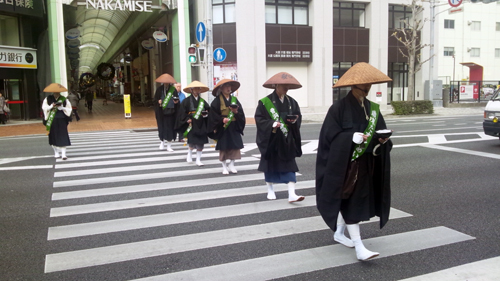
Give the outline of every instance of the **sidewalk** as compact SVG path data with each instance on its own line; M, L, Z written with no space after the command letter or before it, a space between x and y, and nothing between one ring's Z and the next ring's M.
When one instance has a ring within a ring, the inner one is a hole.
M143 107L132 107L132 118L126 119L124 115L124 107L122 103L116 103L108 100L108 105L102 105L102 99L97 99L93 105L93 113L88 113L83 100L79 104L78 110L81 120L77 122L75 117L68 127L69 133L89 131L94 131L138 129L156 129L157 127L153 108ZM40 120L24 121L11 120L5 125L0 125L0 137L41 134L47 134L41 119ZM392 110L382 111L385 119L403 118L428 116L430 117L468 115L472 115L483 116L484 107L472 106L471 107L447 108L434 108L434 114L415 115L397 116L392 114ZM303 123L322 123L326 114L326 113L307 113L303 114ZM247 124L255 124L251 114L247 114Z
M483 118L484 110L484 106L478 106L474 105L469 107L448 107L446 108L442 107L438 108L434 108L434 113L432 114L401 115L393 115L393 109L380 111L385 119L395 119L399 118L401 119L405 118L424 117L432 117L455 116L460 116L475 115ZM319 123L323 122L326 114L326 113L303 113L303 123Z
M108 105L103 105L103 99L97 99L93 104L93 108L92 113L88 113L83 100L79 101L78 112L81 119L77 122L73 116L73 121L69 124L68 129L69 133L88 131L119 130L124 129L151 128L157 128L156 121L153 108L143 107L132 107L132 118L126 119L124 115L124 107L123 103L117 103L110 101L107 102ZM11 120L5 125L0 125L0 137L37 134L48 134L41 120L21 121Z

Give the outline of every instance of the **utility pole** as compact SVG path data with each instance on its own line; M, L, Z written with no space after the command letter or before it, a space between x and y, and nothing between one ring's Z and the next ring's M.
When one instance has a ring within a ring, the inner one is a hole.
M434 55L434 35L435 13L435 0L430 0L430 14L431 12L430 21L430 48L429 59L430 57L429 64L429 99L432 103L433 99L433 77Z
M213 39L212 8L212 0L206 0L206 37L207 42L206 55L207 76L207 80L209 89L209 98L211 92L213 88Z
M186 38L186 26L185 9L186 9L184 0L178 0L177 4L179 27L179 51L180 63L181 83L182 87L186 87L188 84L188 71L191 72L191 69L187 70L185 59L186 61L187 54L186 47L187 49Z

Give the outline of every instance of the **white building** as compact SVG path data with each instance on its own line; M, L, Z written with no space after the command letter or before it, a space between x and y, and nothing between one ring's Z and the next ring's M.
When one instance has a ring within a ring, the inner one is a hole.
M272 92L261 85L271 76L282 71L289 72L297 78L303 86L301 89L289 91L289 95L295 98L301 107L303 113L315 113L324 114L334 101L344 96L349 89L333 90L331 85L354 64L358 62L367 62L393 78L393 83L373 85L369 95L370 99L381 104L381 109L390 109L390 101L406 99L408 68L405 60L397 49L402 45L389 36L401 25L400 19L411 16L411 10L402 4L410 4L409 0L340 1L308 0L215 0L211 1L190 1L191 19L191 43L197 43L193 25L207 18L208 5L212 5L214 49L220 47L226 49L227 59L220 63L214 62L214 79L237 77L241 84L237 94L245 110L248 117L252 117L259 99ZM415 99L424 100L424 82L430 79L428 62L416 76ZM193 68L193 77L208 84L207 69L199 66ZM422 43L430 43L429 24L427 22L421 34ZM430 18L429 3L423 3L424 9L421 18ZM423 60L429 56L429 48L422 51ZM435 66L433 79L437 81L439 69ZM438 51L439 41L434 45ZM436 23L436 39L438 27Z
M462 11L453 13L449 13L448 5L438 7L440 13L438 17L439 27L439 47L437 52L438 58L439 78L448 84L450 80L462 80L485 81L485 84L492 82L496 85L500 80L500 2L487 4L479 3L465 3L461 5Z

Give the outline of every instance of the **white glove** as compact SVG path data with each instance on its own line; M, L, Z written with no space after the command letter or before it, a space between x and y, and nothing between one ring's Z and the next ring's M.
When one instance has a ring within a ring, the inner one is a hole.
M359 144L363 143L364 139L363 141L363 133L357 132L353 134L353 136L352 141L357 144Z
M64 107L62 106L57 106L58 111L59 110L63 110Z

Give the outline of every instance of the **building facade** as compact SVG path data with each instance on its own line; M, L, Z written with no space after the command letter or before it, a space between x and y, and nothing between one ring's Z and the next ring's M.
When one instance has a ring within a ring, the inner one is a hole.
M247 112L253 112L259 99L272 92L262 87L263 83L274 74L284 71L292 73L304 87L289 92L298 102L305 114L325 113L331 104L347 94L349 89L333 90L332 87L338 78L357 62L367 62L393 78L393 82L388 84L373 85L369 98L380 103L383 109L389 109L392 100L404 100L407 92L408 74L407 60L399 54L398 48L402 46L391 35L401 24L400 19L411 16L411 11L404 6L409 1L399 0L356 1L282 0L215 0L211 1L194 1L196 13L192 22L203 21L207 18L207 5L212 5L213 27L213 48L223 48L228 55L223 62L214 62L214 80L212 85L220 79L237 77L241 84L237 94ZM416 99L424 99L424 81L429 79L429 68L424 66L422 70L416 74ZM208 84L206 70L200 67L193 67L194 76ZM424 44L429 42L429 25L421 33L421 39ZM427 7L421 17L428 17L429 11L427 3ZM197 43L192 35L192 43Z
M304 87L289 92L299 103L304 114L324 114L332 103L346 95L350 89L331 89L336 81L356 62L367 62L386 73L393 79L392 83L373 85L368 98L381 104L382 109L388 110L392 101L406 100L408 91L408 60L398 51L403 46L392 35L397 28L405 27L401 20L413 18L408 0L330 0L153 0L150 12L107 10L97 6L86 5L86 0L64 0L63 18L56 24L64 26L61 39L66 49L66 70L70 89L78 88L82 73L89 72L98 78L97 67L104 63L112 64L116 73L114 81L97 81L94 91L140 94L141 99L151 97L158 85L153 80L164 72L170 73L185 86L193 80L199 80L213 88L220 79L229 78L240 81L241 87L236 94L247 112L253 113L259 100L271 92L261 86L271 76L281 71L289 72L299 80ZM426 22L420 33L420 43L434 46L425 48L419 53L422 61L434 54L432 67L427 61L415 75L415 100L440 99L440 81L446 85L452 80L475 79L496 81L500 51L499 41L500 24L495 18L500 8L499 4L465 3L463 12L449 13L449 4L436 2L433 18L430 3L420 2L424 11L415 17ZM0 88L12 102L13 118L28 119L40 117L39 102L43 97L40 89L50 80L50 51L43 50L50 47L46 34L53 22L42 7L30 7L47 3L48 11L55 0L37 1L0 1L0 44L6 48L24 48L23 52L36 50L37 70L0 66ZM208 40L198 43L196 26L202 21L211 29L206 32L215 52L206 50L206 59L214 58L213 65L188 64L186 48L193 43L205 48ZM79 46L73 51L64 33L72 29L79 30ZM163 42L155 41L152 33L162 31L167 39ZM433 94L429 94L429 80L434 80ZM150 41L149 48L143 46L144 41ZM431 31L433 19L434 36ZM212 96L205 93L207 100ZM21 7L19 3L29 4Z
M46 25L46 13L45 15L42 1L16 1L0 0L0 91L5 98L9 99L9 106L11 110L11 117L15 119L29 119L39 117L40 111L40 100L37 94L38 90L37 85L37 74L40 68L43 68L46 57L40 54L39 47L43 32Z
M438 78L448 84L452 81L485 81L485 84L500 84L500 19L498 15L500 14L500 2L486 4L480 3L465 3L461 6L461 10L450 13L450 8L442 5L439 9L439 40L440 44L437 52L438 60L439 76Z

